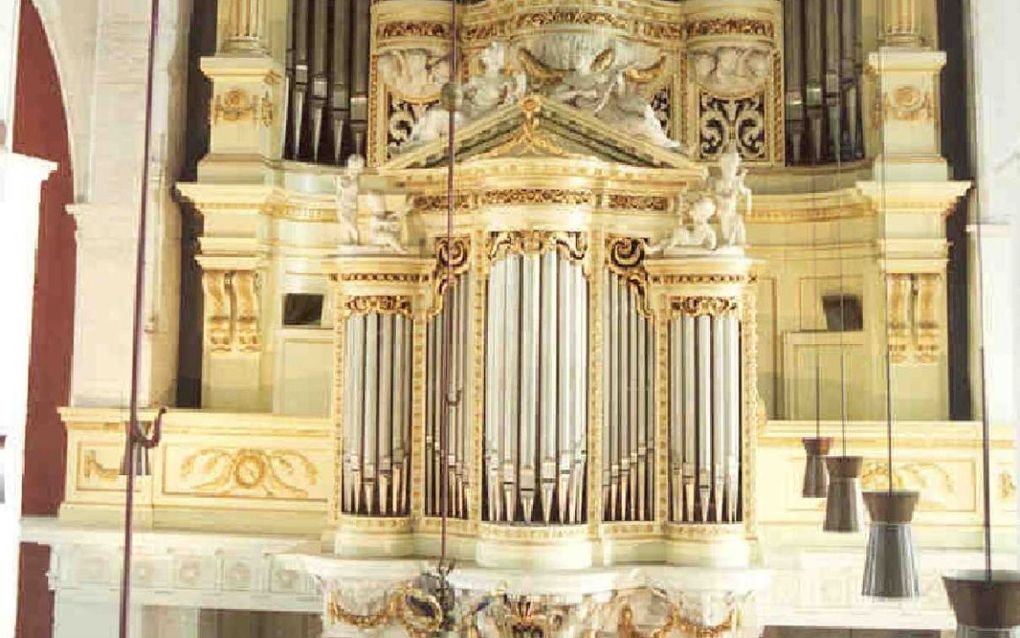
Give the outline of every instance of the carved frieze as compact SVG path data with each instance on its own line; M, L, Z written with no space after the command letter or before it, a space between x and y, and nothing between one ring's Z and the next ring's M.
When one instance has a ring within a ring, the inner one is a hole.
M584 261L588 251L587 238L585 234L576 232L542 231L508 231L491 234L489 240L488 255L491 262L502 258L508 254L544 253L550 250L558 250L563 257L578 262Z
M689 296L670 299L669 308L672 316L699 316L703 315L718 316L739 312L740 300L736 298L707 296Z
M357 296L347 298L344 303L344 309L349 314L371 314L369 313L388 315L396 314L408 317L412 316L412 301L408 296Z

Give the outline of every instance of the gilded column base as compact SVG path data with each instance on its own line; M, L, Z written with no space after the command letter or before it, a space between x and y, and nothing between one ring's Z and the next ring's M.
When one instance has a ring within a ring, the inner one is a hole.
M728 525L684 525L670 524L666 526L667 545L666 560L669 564L676 565L721 568L746 568L751 565L752 547L743 524Z

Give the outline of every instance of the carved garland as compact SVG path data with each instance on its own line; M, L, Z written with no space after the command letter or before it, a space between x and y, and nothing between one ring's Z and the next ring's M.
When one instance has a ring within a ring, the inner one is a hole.
M378 612L366 614L359 614L349 611L342 606L333 591L328 594L327 613L330 624L348 624L362 630L378 628L395 622L402 626L411 638L425 638L438 630L443 622L444 614L441 606L436 597L406 583L386 598L383 608Z

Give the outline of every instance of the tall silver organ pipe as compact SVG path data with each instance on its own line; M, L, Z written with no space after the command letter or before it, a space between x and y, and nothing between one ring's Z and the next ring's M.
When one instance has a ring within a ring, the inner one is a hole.
M670 319L668 356L669 456L670 521L676 523L734 523L741 521L740 496L740 425L741 421L740 392L740 324L735 312L716 314L681 314Z
M485 519L493 522L573 524L584 522L587 415L588 284L581 265L555 249L509 255L493 261L489 277L486 340L485 429Z
M341 509L344 514L368 516L405 516L409 514L410 488L410 454L412 359L412 319L402 314L373 313L353 314L347 318L344 340L343 435Z
M472 449L470 421L470 399L462 392L467 386L470 345L469 337L471 288L469 275L461 275L444 291L442 309L429 320L427 328L425 450L425 515L440 516L442 512L442 476L445 472L448 488L447 517L467 519L471 478L470 453ZM450 356L450 373L455 396L448 397L443 382L442 368L444 343L444 326L451 322L453 338ZM443 422L442 404L447 398L452 398L448 422ZM447 458L441 456L440 436L446 428Z
M367 125L367 103L370 49L370 0L290 0L287 77L289 88L289 106L287 117L285 158L341 165L351 153L365 155L364 136Z
M603 459L602 486L605 521L646 521L654 518L654 481L655 417L654 388L655 378L654 325L641 311L642 299L636 290L615 273L608 272L603 280L603 437Z
M788 161L793 164L835 162L838 154L843 161L859 159L864 156L861 116L860 84L863 65L861 42L861 0L784 0L784 21L787 146Z

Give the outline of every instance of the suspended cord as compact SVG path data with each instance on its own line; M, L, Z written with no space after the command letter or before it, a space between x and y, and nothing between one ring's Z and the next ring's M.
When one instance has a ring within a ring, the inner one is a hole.
M820 342L819 331L817 327L813 332L814 339L815 389L815 429L816 439L820 439L820 390L821 386L820 379ZM813 268L817 296L820 289L820 283L817 235L817 222L811 225L811 240ZM812 186L811 194L812 204L812 209L816 209L817 182L816 175L812 174L811 182Z
M847 326L845 305L846 295L843 256L843 245L842 222L838 220L835 222L838 265L839 295L839 366L840 388L841 452L843 458L847 457L847 424L848 416L845 359L845 334ZM836 172L836 185L838 196L838 210L842 208L842 131L839 125L841 121L841 114L837 121L837 129L835 137ZM838 92L837 105L838 113L842 114L842 92Z
M135 474L135 447L140 446L143 436L139 427L138 410L138 390L140 374L142 337L143 332L144 274L147 231L148 200L151 142L151 126L153 114L153 89L155 46L158 34L159 0L151 0L150 16L143 141L143 161L141 178L133 312L131 370L129 408L125 450L126 455L125 466L126 471L124 545L119 617L119 638L127 638L130 603L133 509Z
M886 354L885 361L886 384L887 388L886 399L887 466L888 482L887 490L890 496L893 492L893 388L891 358L891 331L889 315L891 308L891 286L889 268L889 261L887 205L887 163L888 153L884 111L881 116L880 136L882 152L881 194L882 208L881 222L883 270L886 318L885 323ZM885 53L880 49L878 53L879 65L879 78L884 76ZM878 88L879 98L884 100L883 88L880 82Z
M453 219L455 204L454 181L456 116L459 98L459 65L457 43L458 36L457 17L457 1L453 0L451 4L450 57L450 74L447 89L448 128L447 143L448 158L447 185L446 254L445 286L442 303L446 306L446 295L452 292L454 271L453 266ZM440 563L441 569L445 566L447 555L447 514L449 494L449 468L447 464L448 431L451 426L451 407L459 401L450 368L453 343L453 307L447 307L443 324L443 342L442 361L443 377L442 384L446 392L440 431L440 478L441 540Z

